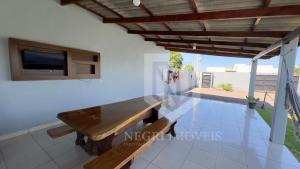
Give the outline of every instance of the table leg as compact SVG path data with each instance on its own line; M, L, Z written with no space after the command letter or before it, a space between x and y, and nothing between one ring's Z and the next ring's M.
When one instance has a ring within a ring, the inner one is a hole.
M169 133L174 137L176 137L175 126L177 122L177 121L173 123L170 127L170 130L166 133L169 134Z
M111 135L102 140L98 141L94 141L90 139L88 139L87 144L86 142L85 148L84 148L87 153L91 155L100 155L109 150L112 148L112 143L115 136L114 134Z
M153 123L158 120L159 117L158 116L159 111L160 107L161 106L156 107L151 109L152 113L151 111L151 116L150 117L143 120L144 125L145 124L149 123Z
M132 163L132 161L130 161L122 167L120 168L123 169L130 169L130 167Z
M77 145L81 146L85 145L84 135L78 132L77 133L77 137L75 143Z

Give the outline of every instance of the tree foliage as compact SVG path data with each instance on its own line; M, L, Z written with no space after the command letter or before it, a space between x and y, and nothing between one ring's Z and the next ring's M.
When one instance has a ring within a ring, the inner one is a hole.
M170 52L170 56L169 65L170 67L178 70L181 69L183 62L182 64L183 60L182 53L180 52L176 52L172 51Z
M188 64L189 65L185 65L184 70L189 71L193 71L194 69L194 67L192 65Z
M298 76L300 76L300 68L295 68L294 70L294 74Z

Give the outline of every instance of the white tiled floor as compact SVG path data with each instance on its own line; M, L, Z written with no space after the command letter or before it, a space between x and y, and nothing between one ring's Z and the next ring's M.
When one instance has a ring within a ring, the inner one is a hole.
M268 138L270 129L257 112L249 110L243 105L193 98L189 98L186 102L184 106L175 110L187 112L178 122L176 126L177 135L176 139L166 135L164 139L156 141L146 152L136 159L131 168L134 169L300 169L300 166L298 162L286 147L269 143ZM45 129L8 140L0 142L0 169L80 169L84 163L94 158L89 156L80 148L74 145L75 134L73 134L54 140L48 137Z

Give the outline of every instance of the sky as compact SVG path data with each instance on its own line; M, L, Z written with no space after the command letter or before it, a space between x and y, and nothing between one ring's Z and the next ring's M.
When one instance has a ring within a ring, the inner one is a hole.
M207 55L201 55L200 54L201 62L200 67L201 71L205 71L207 67L227 67L232 66L235 64L251 64L251 59L236 58L224 57L215 56ZM277 68L278 66L279 61L279 57L277 56L270 59L260 59L258 63L260 65L272 65ZM183 53L183 59L184 57L183 63L184 65L189 64L193 64L196 57L196 56L200 56L199 55L186 53ZM296 67L300 67L300 47L298 47L296 61Z

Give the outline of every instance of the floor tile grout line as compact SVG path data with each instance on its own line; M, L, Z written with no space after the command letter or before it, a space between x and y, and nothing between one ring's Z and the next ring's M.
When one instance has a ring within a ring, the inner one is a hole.
M160 169L162 169L162 168L155 164L150 162L150 163L147 167L151 165L152 165Z
M163 146L159 152L158 151L157 156L166 148L169 143L170 145L169 141L167 144ZM155 159L149 160L147 160L151 163L158 157L153 158Z
M194 140L193 143L189 149L187 154L184 159L180 167L180 169L183 169L181 168L185 165L184 164L187 160L187 158L191 152L193 148L196 143L196 140Z
M159 152L158 152L156 157L154 159L150 160L150 161L147 167L146 168L151 164L152 165L153 165L158 168L161 169L161 167L160 167L153 163L153 162L158 156L170 143L169 141L167 144L163 146Z
M8 169L8 167L6 163L6 161L4 155L4 154L0 148L0 153L2 157L2 159L4 163L5 168Z
M38 142L33 136L31 132L28 133L37 145L41 148L43 152L47 154L47 156L51 159L51 163L52 161L56 166L57 167L60 169L62 169L57 163L51 156Z

